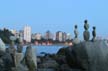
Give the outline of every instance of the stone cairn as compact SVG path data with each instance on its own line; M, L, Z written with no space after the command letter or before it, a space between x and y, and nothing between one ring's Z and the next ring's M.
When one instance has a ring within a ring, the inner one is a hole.
M75 31L74 29L75 38L73 40L73 44L75 44L75 45L81 42L79 40L78 37L78 33L79 35L77 28L78 28L76 24L75 27Z
M15 61L16 63L16 58L15 53L16 55L16 50L14 46L15 45L14 42L16 39L14 36L11 36L10 39L11 40L11 44L9 48L9 52L12 58L13 64L12 63L13 68L16 67Z
M93 36L92 41L95 41L96 35L96 27L93 27L92 36Z
M23 51L23 47L22 40L21 38L17 39L19 40L19 44L17 46L17 51L15 57L16 55L16 66L19 66L20 65L22 60L24 56L22 52Z
M10 54L12 59L12 68L11 66L12 71L36 71L37 67L36 57L36 53L35 49L30 46L32 45L28 45L26 49L25 56L24 53L21 51L23 51L23 47L21 38L19 38L19 43L17 47L17 51L14 46L15 45L14 42L15 38L13 37L11 37L12 43L11 41L11 46L5 51Z
M75 31L74 29L75 38L78 38L78 33L79 35L77 28L78 28L76 24L75 26Z
M86 19L84 22L85 23L84 26L85 31L83 32L83 36L85 41L89 41L90 36L90 32L88 31L89 27L89 25Z
M22 53L23 49L23 43L22 45L23 41L21 37L17 40L19 40L19 43L17 47L17 51L18 53Z

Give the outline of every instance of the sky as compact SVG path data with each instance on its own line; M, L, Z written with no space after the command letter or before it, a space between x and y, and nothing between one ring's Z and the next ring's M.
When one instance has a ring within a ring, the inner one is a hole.
M57 31L62 31L67 33L71 33L73 37L74 35L74 31L73 33L74 27L74 25L78 24L79 37L81 38L83 34L84 29L83 27L85 18L86 19L87 19L90 26L89 31L92 32L92 26L96 26L97 35L100 36L107 37L108 35L108 15L108 0L0 0L0 28L7 27L5 28L20 30L26 25L28 25L32 27L32 33L43 33L49 30L54 33Z

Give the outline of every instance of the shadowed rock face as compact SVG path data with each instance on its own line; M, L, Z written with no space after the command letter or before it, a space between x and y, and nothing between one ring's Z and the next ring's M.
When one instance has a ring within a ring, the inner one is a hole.
M2 51L0 49L0 71L11 71L11 69L13 62L12 64L12 59L10 54Z
M108 48L104 41L99 41L93 42L89 41L87 42L81 42L81 43L70 48L70 47L66 49L66 59L68 63L68 65L72 68L78 68L82 70L83 71L108 71L108 66L107 68L108 64Z

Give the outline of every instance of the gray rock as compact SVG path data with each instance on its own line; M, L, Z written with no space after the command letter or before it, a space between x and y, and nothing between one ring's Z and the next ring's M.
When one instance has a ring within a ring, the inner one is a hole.
M90 32L86 30L85 30L83 34L84 39L85 41L89 41L90 37Z
M3 42L1 38L0 39L0 49L1 51L5 51L6 47L4 42Z
M23 49L23 45L22 44L18 44L17 48L17 52L20 53L22 53Z
M21 64L19 64L15 67L17 68L13 71L29 71L27 67Z
M66 64L64 64L60 66L60 71L74 71Z
M0 71L11 71L12 64L13 64L11 55L8 53L0 51L0 53L3 55L0 55Z
M15 56L16 56L15 59L16 57L15 61L17 61L15 63L17 67L20 63L21 65L21 62L24 56L23 53L16 53Z
M108 71L108 66L107 68L108 64L108 47L105 43L104 41L97 41L93 42L83 42L79 44L72 47L71 49L67 49L66 52L66 57L68 64L71 68L75 68L78 69L78 68L82 70L83 71Z
M75 45L80 43L80 40L78 38L74 38L73 41L74 46Z
M14 68L15 66L15 64L16 60L15 62L16 57L15 59L16 50L13 45L9 47L6 51L11 55L13 63L14 64L12 64Z
M41 68L43 69L38 69L38 71L56 71L54 69L50 68Z
M25 53L25 64L26 64L28 69L31 71L35 71L37 67L36 66L33 58L32 47L30 46L28 46Z
M48 60L46 61L39 66L39 67L44 68L50 68L57 69L59 65L58 64L55 60Z

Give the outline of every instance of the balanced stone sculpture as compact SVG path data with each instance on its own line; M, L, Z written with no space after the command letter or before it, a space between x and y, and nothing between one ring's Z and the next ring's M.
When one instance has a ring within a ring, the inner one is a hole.
M89 25L86 19L84 22L85 23L84 26L85 31L83 32L83 36L85 41L89 41L90 35L89 30L88 32L89 26Z
M78 44L80 42L78 38L78 33L79 35L77 28L78 28L76 24L75 26L75 31L74 29L75 38L73 40L73 44Z
M16 55L15 57L16 51L16 50L14 46L14 42L12 41L10 46L8 50L9 50L9 54L11 55L13 63L13 67L17 66L15 65L16 59L15 61L16 57L15 59Z
M93 27L92 35L93 35L92 41L95 41L96 35L96 27Z
M22 44L23 42L21 37L17 40L19 40L19 43L17 47L17 51L18 53L22 53L23 49L23 45Z
M12 60L11 54L10 56L8 48L6 48L6 52L0 50L0 71L12 71L11 67L12 68L13 61Z
M74 29L75 38L78 38L78 34L77 25L75 25L75 31Z

